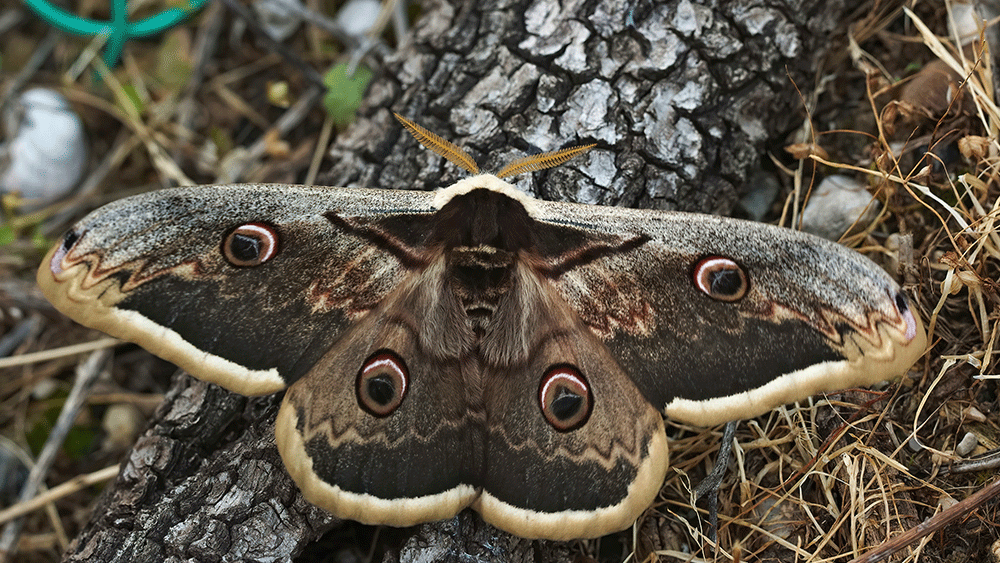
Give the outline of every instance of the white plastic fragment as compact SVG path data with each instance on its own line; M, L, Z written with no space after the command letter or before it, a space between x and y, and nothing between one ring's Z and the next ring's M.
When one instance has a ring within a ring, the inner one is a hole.
M30 200L48 200L57 198L69 192L79 181L87 165L88 143L82 122L63 95L53 89L35 88L26 91L4 111L3 120L6 139L0 146L0 192L18 192L24 198Z

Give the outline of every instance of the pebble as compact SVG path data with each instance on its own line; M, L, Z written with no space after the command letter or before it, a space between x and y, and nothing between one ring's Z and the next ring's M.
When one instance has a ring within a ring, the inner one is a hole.
M961 457L965 457L972 453L978 445L978 439L974 433L967 432L957 446L956 445L955 453Z
M832 175L825 178L812 192L802 215L802 230L834 241L838 240L856 224L856 228L864 228L876 215L879 209L879 202L875 201L864 185L850 176L840 175Z

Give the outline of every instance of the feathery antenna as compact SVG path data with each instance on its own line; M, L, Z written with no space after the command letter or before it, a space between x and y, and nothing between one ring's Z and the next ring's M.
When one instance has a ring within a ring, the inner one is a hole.
M397 113L393 114L401 123L416 139L421 144L433 152L473 174L479 174L479 167L467 153L456 145L446 140L424 128L408 120Z
M561 150L534 155L518 159L508 164L495 175L501 179L512 177L524 173L550 168L561 164L575 157L588 151L593 148L595 144L567 148Z
M396 119L426 148L473 174L479 174L479 167L463 149L394 112ZM554 167L590 150L597 145L589 144L530 156L518 159L508 164L495 175L502 179L525 173Z

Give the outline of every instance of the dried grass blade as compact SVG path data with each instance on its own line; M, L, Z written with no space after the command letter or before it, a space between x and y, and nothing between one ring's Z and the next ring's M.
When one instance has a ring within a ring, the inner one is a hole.
M120 470L120 465L116 464L91 473L78 476L30 499L13 505L0 512L0 525L15 518L25 515L46 505L94 484L109 480L117 476Z
M4 358L0 358L0 369L24 365L57 359L70 356L94 351L119 345L123 342L115 338L107 337L93 341L31 353L8 357Z
M851 563L874 563L886 560L896 552L919 541L923 538L937 532L958 519L972 517L973 512L987 502L1000 494L1000 479L996 479L972 495L942 511L914 527L899 535L887 540L876 548L852 560Z

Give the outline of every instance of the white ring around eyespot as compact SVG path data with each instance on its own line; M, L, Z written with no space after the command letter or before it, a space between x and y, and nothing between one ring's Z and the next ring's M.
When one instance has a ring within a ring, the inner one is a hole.
M408 386L408 375L403 367L399 364L398 360L385 351L381 353L376 354L374 358L362 368L362 376L372 371L380 369L384 366L389 370L398 375L399 379L402 384L398 394L399 397L405 397ZM386 356L380 359L379 356Z
M549 389L555 381L564 379L574 383L585 391L588 391L588 386L581 378L568 372L568 368L562 368L567 370L563 371L557 368L558 372L548 377L545 382L544 382L540 392L539 399L542 407L544 410L544 401ZM569 387L574 388L571 384Z
M355 394L359 406L370 415L379 418L389 416L401 406L407 394L409 373L404 361L391 350L380 350L369 357L364 363L356 378L355 385ZM394 380L392 385L394 394L392 400L384 405L370 396L368 385L372 377L377 377L381 374L385 374Z
M267 240L267 249L266 253L258 258L259 263L263 264L272 258L277 251L278 241L273 229L256 224L249 223L240 226L234 231L240 234L244 234L248 231L258 235Z
M694 282L697 288L706 295L714 299L725 301L731 301L736 300L718 296L712 293L711 285L706 285L703 273L707 270L719 266L725 266L729 269L736 270L744 280L745 285L745 274L739 264L729 258L721 257L704 258L697 264L693 273Z

